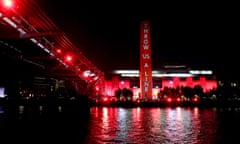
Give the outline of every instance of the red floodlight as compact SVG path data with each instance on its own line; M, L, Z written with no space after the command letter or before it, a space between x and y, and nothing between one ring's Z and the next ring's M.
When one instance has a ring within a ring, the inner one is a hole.
M11 16L14 11L15 13L18 8L18 2L17 1L19 0L0 0L0 12L2 12L5 14L3 15L10 16Z
M56 52L59 54L63 53L61 52L63 51L59 48L55 50L57 51Z
M104 102L107 102L108 100L107 96L106 98L105 96L103 99Z
M73 60L73 55L69 54L68 54L66 55L65 56L65 62L71 63Z
M94 88L97 90L95 91L99 91L99 87Z
M177 100L177 102L180 102L181 100L182 99L178 97Z
M196 97L194 97L193 100L194 102L198 102L198 98Z
M4 7L8 8L12 8L14 4L13 0L2 0L2 3Z
M68 55L67 57L66 55L66 61L71 62L72 60L72 56Z
M172 102L172 98L168 97L170 98L167 98L167 102Z

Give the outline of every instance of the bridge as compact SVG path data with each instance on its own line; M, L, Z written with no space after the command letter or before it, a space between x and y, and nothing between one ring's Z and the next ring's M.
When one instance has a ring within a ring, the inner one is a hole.
M104 84L105 78L104 73L100 70L88 59L84 55L77 46L73 44L63 31L61 31L38 5L34 0L21 1L1 0L0 9L0 58L1 73L0 80L0 87L5 87L14 95L13 91L18 91L22 96L27 98L37 94L38 96L45 95L50 91L58 92L58 95L63 95L60 90L61 89L73 91L78 95L94 96L97 92L98 95L104 93Z

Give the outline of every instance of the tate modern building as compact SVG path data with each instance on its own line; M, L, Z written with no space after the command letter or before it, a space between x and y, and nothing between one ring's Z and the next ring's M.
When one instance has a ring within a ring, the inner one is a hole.
M105 80L105 91L107 96L114 96L117 89L122 89L126 88L132 90L133 94L133 99L157 99L162 90L167 87L168 88L188 87L192 88L195 86L201 86L204 92L208 92L217 88L217 81L215 76L212 70L206 69L197 69L189 67L185 65L169 65L163 66L157 70L152 70L152 61L151 48L150 21L142 21L140 27L140 68L136 70L125 70L127 69L120 70L116 70L112 72L113 76L111 80Z

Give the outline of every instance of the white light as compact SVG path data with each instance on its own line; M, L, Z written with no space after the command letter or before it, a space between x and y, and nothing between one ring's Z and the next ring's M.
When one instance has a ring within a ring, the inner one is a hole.
M0 87L0 98L2 98L6 96L5 93L5 88L4 87Z
M187 66L185 65L168 65L164 66L164 68L185 68Z
M156 77L189 77L194 76L192 74L184 73L173 73L169 74L154 74L151 76ZM139 74L132 74L128 73L130 74L121 74L122 77L139 77Z
M26 34L26 32L21 28L16 29L22 34Z
M152 74L156 74L160 72L158 71L152 71Z
M34 43L37 43L37 40L34 38L29 39Z
M200 72L203 74L210 74L208 75L212 74L212 71L206 71L204 70Z
M153 71L152 72L152 76L155 77L190 77L194 75L200 74L207 75L211 75L213 72L210 70L200 70L202 71L196 70L190 70L189 73L163 73L159 71L155 71L157 70ZM115 70L114 73L117 74L121 74L122 77L139 77L139 71L137 70Z
M139 77L139 74L123 74L125 73L121 74L122 77Z
M213 72L210 70L190 70L189 73L194 74L202 74L211 75Z
M153 74L153 77L189 77L194 76L192 74L184 73L172 73L170 74Z
M36 44L45 51L50 54L50 51L46 48L42 45L44 44L38 43Z
M5 6L7 7L11 7L13 5L13 1L11 0L5 0L3 1Z
M115 70L114 73L117 74L138 74L140 72L137 70Z
M51 52L48 53L52 56L55 56L55 54Z
M94 73L92 73L88 76L93 77L97 75Z
M87 71L84 71L83 75L86 77L88 77L90 74L90 70L85 70Z
M44 46L40 43L36 44L41 48L44 49Z
M4 17L3 20L9 24L14 28L17 28L17 26L13 21L6 17Z
M45 51L50 54L50 51L46 48L44 48L44 52Z

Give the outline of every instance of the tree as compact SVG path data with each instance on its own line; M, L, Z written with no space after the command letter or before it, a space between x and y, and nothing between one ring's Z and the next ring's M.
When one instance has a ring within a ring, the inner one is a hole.
M123 96L125 97L127 101L131 101L133 96L133 94L132 90L126 88L125 87L122 91Z
M131 101L133 96L133 94L132 90L126 88L120 89L119 87L119 89L115 91L115 96L120 100L125 99L123 100Z
M119 101L122 95L122 90L120 88L115 91L115 95Z
M195 94L199 96L199 97L203 97L204 96L203 87L202 89L201 85L195 85L193 89Z

